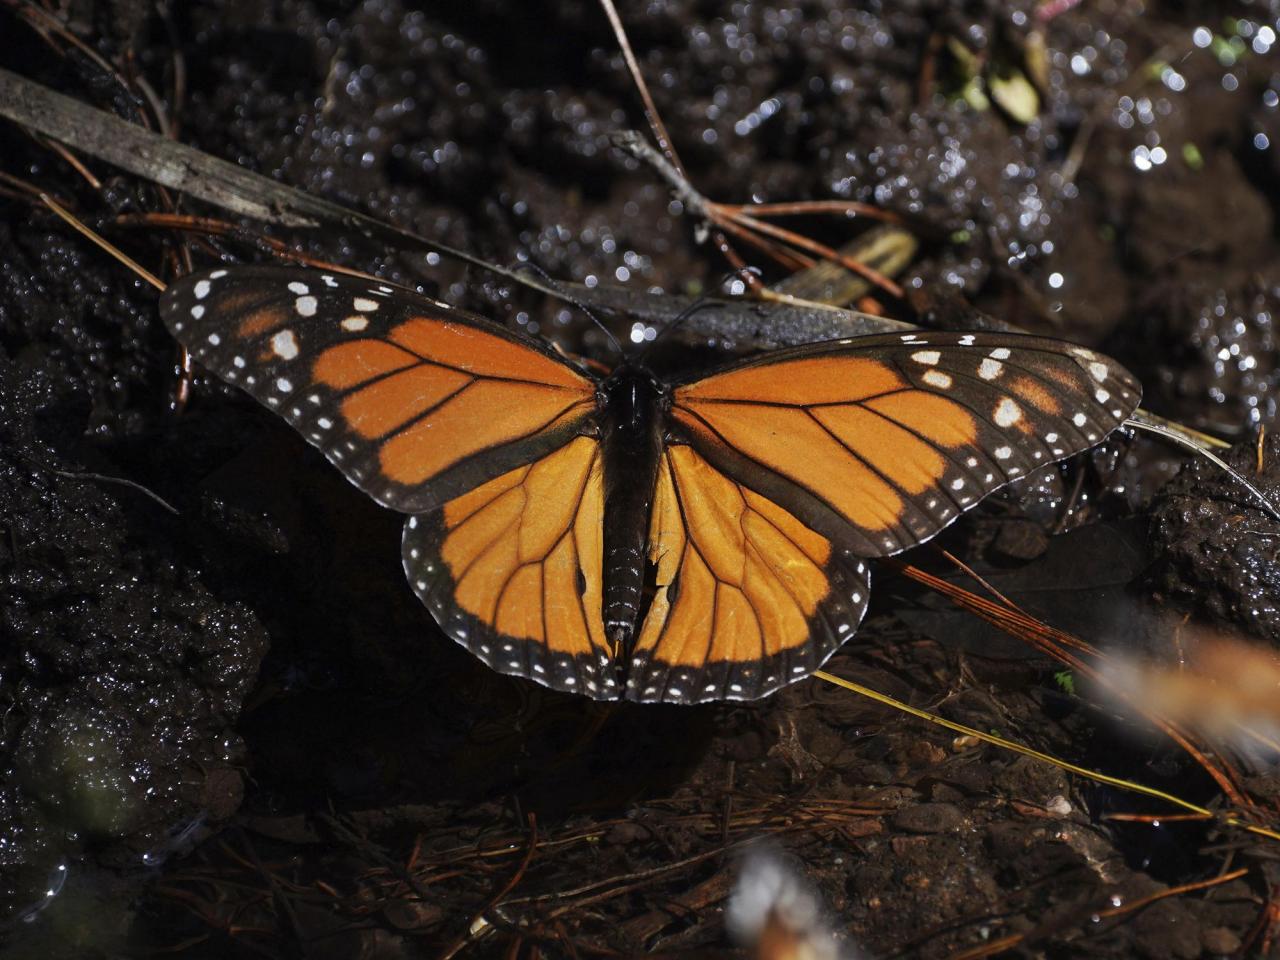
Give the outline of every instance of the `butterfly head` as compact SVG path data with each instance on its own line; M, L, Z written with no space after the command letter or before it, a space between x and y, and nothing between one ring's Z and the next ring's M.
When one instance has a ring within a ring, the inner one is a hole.
M649 433L669 406L669 388L645 367L635 362L623 362L601 383L597 392L597 407L604 419L619 433L637 440Z

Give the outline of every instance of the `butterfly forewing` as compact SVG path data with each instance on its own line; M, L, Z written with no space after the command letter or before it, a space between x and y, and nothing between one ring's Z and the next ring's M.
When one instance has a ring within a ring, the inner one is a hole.
M1043 465L1090 448L1122 423L1135 410L1141 395L1135 379L1116 363L1087 349L1040 338L991 334L922 333L862 338L775 352L674 389L673 425L707 459L749 487L783 505L804 522L862 557L886 556L924 542L993 490Z
M210 271L177 281L164 295L161 308L166 324L199 362L278 412L358 485L386 506L408 513L432 511L451 498L564 445L581 430L594 410L595 382L546 349L458 309L385 284L310 270L265 267Z

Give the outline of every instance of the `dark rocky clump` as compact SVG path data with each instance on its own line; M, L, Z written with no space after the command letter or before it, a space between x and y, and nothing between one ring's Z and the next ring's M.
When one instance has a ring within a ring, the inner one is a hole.
M398 518L368 502L284 424L199 370L181 413L175 347L156 317L154 290L0 180L0 953L47 957L184 948L191 956L441 956L464 942L475 917L502 896L486 936L459 955L716 954L736 842L767 833L800 859L842 934L866 950L941 958L1013 936L1056 957L1193 957L1257 948L1263 899L1280 879L1236 834L1205 823L1119 824L1104 815L1165 813L1166 807L903 717L815 681L756 705L617 711L500 677L442 639L401 578ZM1195 3L661 0L619 6L656 101L697 189L722 202L853 198L900 213L922 246L903 282L1024 328L1104 348L1140 374L1153 409L1234 437L1275 423L1276 190L1280 136L1275 2ZM95 56L142 78L181 142L504 264L527 258L556 277L689 293L715 289L727 268L652 172L610 147L611 132L644 125L635 94L596 2L227 0L198 4L79 0L51 5L95 55L43 37L0 2L0 65L138 123L152 108L142 88L124 89ZM1140 518L1181 455L1118 435L1090 454L1009 488L939 540L1023 607L1092 643L1147 615L1144 596L1275 639L1273 523L1230 478L1196 460L1158 502L1150 541ZM1081 698L1073 674L878 563L870 617L830 670L961 723L1211 805L1222 793L1183 753ZM257 223L208 239L119 219L159 211L224 215L83 158L102 187L6 122L0 171L51 192L154 272L272 256ZM570 309L473 270L329 229L274 233L294 249L414 286L575 349L592 343ZM1203 895L1170 897L1134 913L1120 908L1239 865L1252 872ZM684 369L719 362L723 344L669 344L663 358ZM1270 433L1261 477L1246 442L1230 458L1277 501ZM788 224L840 244L865 224L802 218ZM991 80L1023 76L1030 114L991 99ZM1274 776L1259 771L1241 784L1246 796L1275 800ZM929 547L902 558L960 579Z
M1275 515L1280 499L1280 439L1268 434L1260 448L1256 442L1239 443L1224 455L1226 461L1249 480L1268 501L1269 508L1215 464L1198 457L1161 491L1153 506L1152 547L1157 563L1150 582L1159 595L1223 624L1275 643L1280 641L1280 566L1275 561L1276 538L1280 536L1280 522ZM1260 454L1263 470L1257 471Z

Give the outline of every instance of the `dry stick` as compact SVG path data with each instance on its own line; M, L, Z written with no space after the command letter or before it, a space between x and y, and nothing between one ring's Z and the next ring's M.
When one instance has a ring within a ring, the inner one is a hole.
M141 484L126 478L116 477L93 472L84 471L80 472L66 471L48 466L28 457L23 457L30 463L42 470L64 479L92 481L120 485L140 493L151 499L168 512L176 516L181 516L180 511L157 494Z
M612 0L600 0L620 48L633 82L642 100L647 121L654 136L673 169L687 182L683 169L669 134L653 101L623 25ZM756 291L763 289L764 285L737 253L722 232L718 230L713 233L714 243L749 287Z
M599 0L610 23L633 81L642 100L646 118L664 156L674 170L687 182L683 169L668 133L649 91L629 42L626 32L612 0Z
M458 938L440 954L439 960L449 960L467 945L480 939L494 928L486 915L497 907L501 902L519 883L524 876L538 846L537 824L535 815L530 812L528 821L529 825L529 840L525 854L515 872L482 909L475 914L466 933Z
M35 138L41 145L57 154L83 178L93 190L101 190L102 182L66 147L61 144L46 137L36 135Z
M818 261L785 247L751 231L731 221L725 221L724 226L725 230L736 238L753 246L775 260L780 266L794 274L812 268ZM763 295L768 288L756 291Z
M284 242L261 233L254 233L237 224L211 217L205 217L188 214L154 212L119 214L113 221L115 225L123 227L162 228L192 233L202 237L215 236L255 245L283 259L291 260L312 268L333 272L341 272L368 279L377 279L334 262L318 259L301 252Z
M894 224L903 224L903 218L894 212L856 201L832 200L817 200L813 201L788 201L745 205L722 203L716 203L720 210L731 216L746 214L762 217L777 217L814 214L861 216Z
M103 73L112 76L122 88L127 89L128 85L115 67L102 56L91 46L71 32L60 18L29 0L5 0L5 5L16 11L18 16L27 21L28 26L37 33L59 54L65 54L50 41L47 31L53 31L59 39L73 47Z
M611 136L613 143L637 159L650 165L664 179L680 201L691 213L721 228L740 235L740 231L752 231L834 262L859 275L899 299L903 297L902 287L879 272L825 245L747 214L741 206L726 206L708 200L694 188L680 169L650 145L636 131L622 131Z
M844 678L820 670L814 672L814 676L902 712L1016 753L1050 764L1088 779L1164 801L1181 808L1239 829L1274 840L1280 840L1280 832L1253 824L1233 816L1219 817L1212 811L1169 793L1135 782L1107 775L1060 759L1022 744L951 721Z
M662 152L655 151L634 131L622 131L613 138L616 144L637 158L654 166L693 214L719 228L715 238L718 247L757 294L774 302L797 303L797 298L770 294L728 243L723 231L755 246L793 270L795 262L803 262L802 255L770 243L758 234L768 234L779 240L809 249L831 262L836 262L899 298L903 296L902 289L882 274L860 262L791 232L763 225L748 214L749 209L758 216L778 216L817 212L873 215L890 222L901 222L897 216L860 203L833 201L820 201L767 204L750 207L709 202L692 187L649 92L621 21L611 0L601 0L635 85L643 101L647 120Z
M152 274L102 237L73 216L63 207L46 194L40 193L40 199L44 205L88 239L100 247L143 279L157 289L163 291L166 285Z
M1099 920L1112 918L1135 912L1163 899L1198 891L1221 885L1244 876L1249 872L1249 868L1240 868L1234 871L1201 881L1196 881L1162 890L1117 906L1099 910L1095 915ZM951 956L948 960L977 960L1005 950L1029 938L1027 934L1015 934ZM1036 942L1036 938L1031 938L1031 942Z
M1214 780L1235 806L1245 808L1251 806L1229 774L1215 765L1173 724L1150 712L1110 679L1065 649L1082 642L1037 620L974 595L952 584L905 564L896 564L899 571L943 594L959 605L1013 636L1030 644L1110 690L1157 727L1193 758ZM1182 802L1183 807L1197 810L1201 809Z
M337 224L392 246L401 245L436 251L556 298L563 292L525 273L488 263L466 252L318 198L162 137L0 68L0 115L154 182L167 185L234 214L285 227L310 228ZM708 334L746 342L754 340L791 344L913 328L867 314L814 304L767 309L750 301L716 300L690 323ZM668 321L690 305L690 298L671 297L605 285L592 289L574 283L565 285L575 298L593 307L627 312L645 320ZM776 338L769 333L775 328L785 332Z
M769 288L770 295L782 294L789 297L841 306L856 302L872 292L873 285L861 277L830 261L820 261L813 266L784 278ZM891 277L905 269L914 257L920 245L912 234L893 224L880 224L838 248L840 252Z
M825 259L838 263L847 269L862 276L898 299L902 299L904 295L902 287L876 270L840 253L832 248L803 236L749 216L740 214L733 219L736 224L799 247ZM718 212L717 204L710 205L713 212ZM718 218L713 217L713 222L720 222Z

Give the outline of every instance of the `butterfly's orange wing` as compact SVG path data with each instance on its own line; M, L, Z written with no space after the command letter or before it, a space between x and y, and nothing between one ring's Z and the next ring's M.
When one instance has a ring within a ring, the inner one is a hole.
M341 275L286 268L242 267L193 275L170 286L161 303L165 322L196 360L280 414L354 482L382 504L407 514L431 511L464 492L561 447L588 426L595 407L595 382L543 345L512 334L483 319L410 292Z
M605 466L598 438L596 381L545 347L464 312L388 286L313 271L239 267L197 275L176 283L163 297L164 320L197 360L282 415L351 479L383 504L409 514L402 550L409 581L448 634L497 670L600 699L685 702L756 698L811 673L855 631L867 604L868 558L890 554L925 541L999 485L1097 443L1127 417L1138 402L1138 385L1114 361L1057 341L983 334L913 334L820 344L772 353L672 388L647 540L654 592L630 652L610 649L602 623Z
M386 506L408 514L402 551L409 581L446 632L497 670L607 699L617 687L604 644L600 610L603 497L594 419L596 383L543 345L511 334L490 322L410 292L343 276L289 268L251 267L209 271L177 282L163 295L162 312L169 327L197 360L283 416L355 483Z
M922 333L859 338L770 353L673 388L669 418L673 442L663 457L650 540L650 556L657 569L657 591L629 671L627 695L634 700L696 700L759 696L812 672L851 634L863 612L867 590L866 558L890 555L924 542L997 488L1040 467L1091 447L1120 425L1139 404L1140 386L1119 364L1084 348L1042 338L989 334Z
M532 679L551 687L602 699L618 698L616 659L606 640L602 616L603 518L603 467L597 440L580 436L563 447L529 465L519 467L447 503L440 512L408 519L402 546L405 569L413 589L449 635L463 643L484 662L500 672Z
M637 701L699 702L711 700L759 698L812 673L858 628L870 594L867 564L801 522L783 506L715 468L691 445L673 445L665 451L659 473L649 535L650 561L656 569L654 597L640 630L627 671L626 697Z
M775 352L675 388L671 417L678 431L712 464L788 508L812 527L864 557L887 556L926 541L993 490L1036 469L1096 445L1130 415L1140 401L1140 387L1118 363L1085 348L1039 337L989 334L921 333L860 338Z

